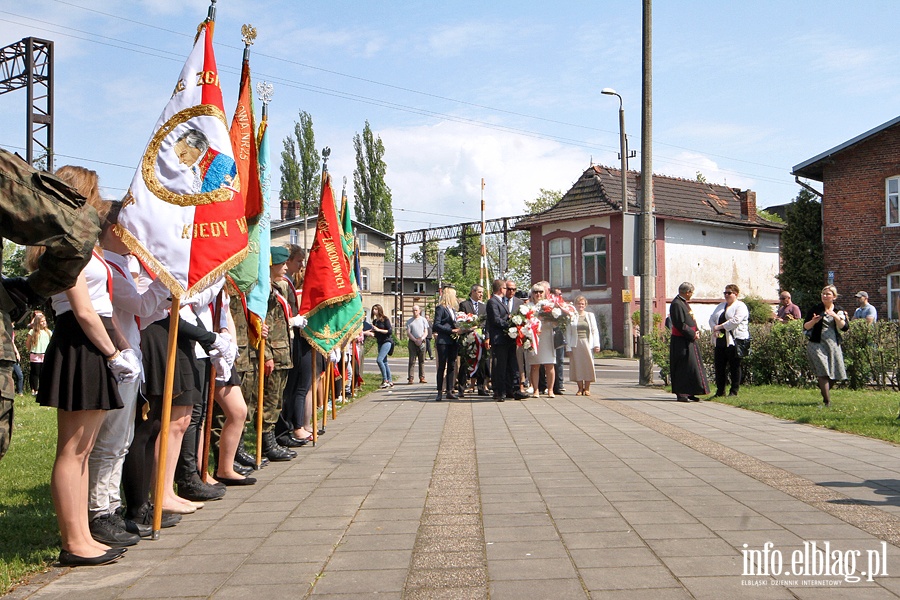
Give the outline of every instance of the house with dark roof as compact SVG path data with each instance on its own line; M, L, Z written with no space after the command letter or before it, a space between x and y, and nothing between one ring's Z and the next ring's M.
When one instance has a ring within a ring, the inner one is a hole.
M795 166L791 174L823 183L822 219L825 265L823 279L834 283L843 298L840 304L849 309L854 307L853 296L862 289L869 294L869 302L879 311L879 318L900 319L900 116L838 145Z
M680 284L688 280L696 286L692 304L698 323L705 325L716 304L722 301L722 291L727 284L738 284L742 295L757 295L774 304L778 297L777 275L780 270L780 237L783 225L763 220L756 215L756 192L705 182L655 175L653 179L654 211L656 219L654 253L656 273L653 312L664 318ZM588 308L595 312L605 347L623 350L623 322L640 306L640 278L635 275L629 249L638 246L633 216L641 211L642 179L640 172L627 171L628 218L623 216L621 201L621 171L597 165L588 168L559 202L547 211L524 218L515 228L530 231L532 280L548 280L568 298L584 295L588 301ZM626 302L625 285L626 277L633 300Z

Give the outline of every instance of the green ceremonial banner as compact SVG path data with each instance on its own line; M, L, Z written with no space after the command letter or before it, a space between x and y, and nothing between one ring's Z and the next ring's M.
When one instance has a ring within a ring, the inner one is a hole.
M336 213L330 175L326 172L323 178L322 195L316 233L307 263L303 294L298 312L309 320L300 333L319 353L328 354L336 347L341 347L361 330L364 316L357 288L352 281L350 263L345 253L343 227Z

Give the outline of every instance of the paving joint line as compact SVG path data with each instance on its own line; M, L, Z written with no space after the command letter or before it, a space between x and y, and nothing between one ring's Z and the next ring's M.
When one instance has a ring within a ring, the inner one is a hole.
M596 400L599 404L613 411L693 449L767 485L843 521L895 546L900 546L900 518L875 507L863 504L850 497L820 485L813 481L682 428L664 421L641 411L611 400Z

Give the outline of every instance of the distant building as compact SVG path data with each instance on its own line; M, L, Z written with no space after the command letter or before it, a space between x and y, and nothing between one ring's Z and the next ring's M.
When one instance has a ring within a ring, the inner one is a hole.
M368 316L372 307L376 302L383 306L387 314L391 314L394 305L393 294L385 292L384 260L386 248L393 243L394 237L354 220L352 222L360 250L361 279L358 283L362 294L362 302ZM304 221L308 229L308 245L312 245L315 233L317 216L310 216L305 219L297 218L272 222L271 227L272 245L294 244L303 247Z
M841 304L846 308L854 307L853 296L859 289L869 292L869 302L875 306L880 315L892 319L900 318L900 116L794 166L793 175L823 182L822 216L825 268L823 280L832 279L842 297Z
M775 305L778 297L777 276L780 270L780 236L783 225L763 220L756 215L756 192L691 180L655 175L653 181L654 203L656 220L655 251L657 273L652 311L663 319L680 283L690 280L696 288L692 303L698 323L705 324L715 305L723 300L723 287L731 282L740 286L742 295L756 294ZM557 204L544 212L524 218L516 227L531 232L531 271L533 281L546 279L569 299L582 294L588 299L589 307L597 315L604 346L623 351L623 320L640 307L640 277L628 278L634 301L627 305L623 302L623 224L620 170L599 166L588 168ZM641 173L628 171L627 176L629 213L640 213Z

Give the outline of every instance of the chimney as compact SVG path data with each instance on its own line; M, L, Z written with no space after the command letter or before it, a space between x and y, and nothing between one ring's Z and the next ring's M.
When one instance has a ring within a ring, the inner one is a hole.
M743 191L738 191L740 201L741 215L742 219L754 221L757 219L756 193L748 189Z

